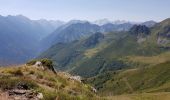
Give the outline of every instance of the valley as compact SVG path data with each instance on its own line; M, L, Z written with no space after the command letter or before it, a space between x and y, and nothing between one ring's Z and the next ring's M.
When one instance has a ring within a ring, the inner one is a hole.
M170 97L170 49L169 45L170 41L169 35L170 29L170 20L169 18L157 23L153 23L152 21L140 23L141 24L124 23L118 24L108 23L101 26L87 21L74 20L67 23L57 22L53 28L49 25L49 29L40 30L36 30L27 23L24 28L31 27L26 30L22 30L18 29L23 27L21 23L16 25L17 31L10 26L9 30L5 29L7 24L2 25L0 29L1 38L0 61L0 98L4 98L4 100L17 100L14 98L24 98L28 100L30 96L34 100L53 100L57 99L58 100L168 100ZM50 20L45 22L29 20L22 16L11 17L10 15L11 20L16 18L19 21L27 20L27 22L36 24L39 23L37 27L41 27L40 23L53 25ZM24 84L27 88L21 87L20 83ZM33 31L33 34L29 34L28 30ZM36 33L41 33L40 36L35 36ZM14 42L8 42L9 37ZM6 17L2 20L6 23ZM19 32L23 32L22 36ZM76 80L80 78L81 76L81 80ZM42 96L43 94L43 98L39 98Z

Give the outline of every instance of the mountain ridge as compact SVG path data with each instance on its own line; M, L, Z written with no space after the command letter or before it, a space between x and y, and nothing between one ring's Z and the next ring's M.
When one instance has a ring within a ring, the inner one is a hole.
M24 16L20 15L17 16L9 16L3 17L5 16L0 16L0 46L1 44L0 53L1 66L2 65L19 64L24 62L36 56L38 52L38 50L39 40L48 34L56 28L49 26L45 26L45 27L39 23L38 23L35 21L31 20L28 18Z
M63 45L61 50L60 52L60 48L56 47L59 45L53 45L53 47L48 50L43 53L45 54L40 55L40 58L46 57L55 60L53 61L57 64L56 68L67 70L68 70L72 73L84 76L85 77L89 77L94 76L100 73L111 70L115 70L130 68L134 65L132 64L128 64L124 62L121 58L123 58L127 56L135 55L146 56L151 56L156 55L169 50L165 45L169 46L166 44L160 45L157 43L158 39L154 37L156 36L154 35L158 36L158 33L153 30L158 30L157 25L161 24L160 22L153 27L150 28L144 25L135 25L127 32L116 32L104 33L104 39L97 44L96 46L90 47L82 47L83 43L84 40L76 41ZM88 38L84 38L85 40L87 39L88 40L90 38L86 37ZM165 27L170 25L168 23ZM58 53L54 52L58 50ZM164 22L162 23L166 23L166 21ZM49 52L49 57L48 55Z

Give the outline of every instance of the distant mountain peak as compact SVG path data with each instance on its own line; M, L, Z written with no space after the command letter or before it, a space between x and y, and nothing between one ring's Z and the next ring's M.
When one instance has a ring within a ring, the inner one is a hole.
M93 23L101 26L105 24L112 22L106 18L103 19L97 20L93 22Z
M90 24L90 22L83 20L72 20L66 23L66 24L62 26L62 29L64 29L72 25L77 24L86 24L84 23Z
M108 23L118 25L120 24L124 24L127 23L136 24L136 22L132 22L124 20L118 20L112 21L105 18L106 19L97 20L94 22L93 23L98 25L101 26L106 24L110 24Z
M89 21L83 20L72 20L68 22L68 24L72 24L79 23L87 23Z
M116 20L111 23L115 24L119 24L130 23L129 21L123 20Z
M144 22L140 25L144 25L148 27L152 27L158 22L156 22L152 20Z

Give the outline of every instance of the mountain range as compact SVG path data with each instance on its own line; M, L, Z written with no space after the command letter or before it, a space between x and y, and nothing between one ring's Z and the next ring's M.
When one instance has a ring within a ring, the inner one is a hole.
M79 39L87 37L97 32L108 33L106 32L111 32L128 31L134 24L135 23L127 22L115 23L115 24L108 21L107 23L103 25L99 25L91 23L87 21L75 20L73 20L58 28L48 36L43 39L41 45L42 51L46 50L48 48L57 43L65 43L70 42L75 40L79 40ZM153 21L148 21L140 24L145 25L151 27L157 23ZM45 44L45 48L44 46Z
M170 39L169 34L170 30L170 19L165 19L164 21L157 23L150 27L151 24L146 24L150 26L142 24L133 25L128 31L116 31L101 33L103 32L97 32L87 37L81 39L66 43L59 43L55 44L48 49L37 57L37 59L46 58L53 60L55 69L68 72L74 75L79 75L84 77L83 83L84 82L93 86L98 90L97 94L103 97L108 97L108 100L111 100L115 98L119 100L123 99L136 100L137 97L140 100L168 100L169 97L170 85ZM168 94L165 96L163 95Z
M22 63L29 59L33 58L38 53L37 48L39 44L39 41L46 36L56 29L58 26L62 24L55 21L53 21L41 20L35 21L37 20L31 20L26 17L22 16L23 15L19 15L17 16L5 16L7 17L0 16L0 56L1 54L0 59L1 64L0 65L5 65Z
M167 19L163 21L150 28L144 25L135 25L131 27L129 31L119 31L104 33L99 32L82 39L67 43L58 43L54 45L39 56L41 58L47 58L52 59L55 63L57 68L61 70L71 71L69 72L76 74L86 77L90 77L108 71L115 70L119 70L123 68L129 68L133 66L133 64L129 63L125 63L124 60L126 57L134 55L137 56L151 56L156 55L169 50L169 39L168 35L169 31L169 19Z
M28 60L35 57L39 54L47 49L53 45L57 44L58 43L66 43L71 42L75 40L79 40L83 38L85 38L97 32L108 33L106 32L119 31L128 31L133 25L133 23L124 23L114 24L110 22L100 26L92 23L92 22L77 20L73 20L67 23L62 21L48 20L43 19L39 20L32 20L22 15L13 16L9 15L10 16L0 16L0 45L1 43L0 53L1 57L0 58L0 65L6 65L23 63Z

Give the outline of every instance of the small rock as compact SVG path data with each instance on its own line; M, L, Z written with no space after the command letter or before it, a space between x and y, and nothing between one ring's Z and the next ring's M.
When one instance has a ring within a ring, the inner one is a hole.
M74 80L80 82L81 84L81 80L82 80L80 76L73 76L69 77L70 80Z
M27 84L25 83L20 82L19 84L18 82L17 88L19 89L23 89L27 90L29 88Z
M42 93L38 93L37 96L38 99L43 99L43 94Z
M22 98L18 97L14 97L14 100L20 100Z
M38 61L33 65L36 66L42 66L42 63L39 61Z
M21 95L26 93L26 90L14 90L13 92L16 94L21 94Z

